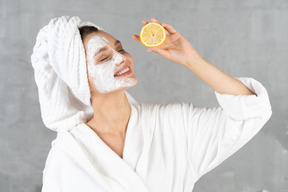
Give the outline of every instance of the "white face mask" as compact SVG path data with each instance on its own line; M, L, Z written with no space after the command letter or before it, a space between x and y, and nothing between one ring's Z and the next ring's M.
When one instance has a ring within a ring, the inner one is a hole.
M102 48L106 46L110 47L108 44L109 41L105 38L101 36L95 35L89 41L87 46L88 50L87 49L88 70L89 76L92 78L95 85L95 87L98 91L102 93L106 93L114 91L121 88L134 86L136 83L135 79L130 77L131 78L120 78L114 77L114 74L119 70L116 65L116 64L120 64L123 60L124 56L113 49L113 55L112 59L100 64L95 65L95 56L99 51Z

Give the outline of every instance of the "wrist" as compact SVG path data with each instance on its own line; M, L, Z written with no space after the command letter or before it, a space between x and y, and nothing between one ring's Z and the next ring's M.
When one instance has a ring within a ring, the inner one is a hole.
M206 60L202 57L196 52L197 53L192 53L188 58L184 65L184 66L188 68L192 67L196 65L198 65Z

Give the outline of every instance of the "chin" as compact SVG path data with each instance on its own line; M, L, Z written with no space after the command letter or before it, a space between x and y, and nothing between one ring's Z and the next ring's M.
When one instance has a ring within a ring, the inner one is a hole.
M135 86L137 84L138 80L136 77L133 77L134 83L132 85L125 87L123 87L117 90L124 90L124 91L130 88Z
M128 86L121 87L112 91L103 93L102 94L116 93L119 92L117 93L122 92L123 92L130 88L135 86L136 85L138 81L136 77L133 77L133 84L132 84Z

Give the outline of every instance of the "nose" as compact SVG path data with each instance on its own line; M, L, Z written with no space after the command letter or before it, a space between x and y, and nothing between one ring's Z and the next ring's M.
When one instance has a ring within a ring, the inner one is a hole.
M122 63L123 65L125 61L125 57L121 54L117 52L116 51L114 56L115 58L114 57L115 64L117 67L122 65Z

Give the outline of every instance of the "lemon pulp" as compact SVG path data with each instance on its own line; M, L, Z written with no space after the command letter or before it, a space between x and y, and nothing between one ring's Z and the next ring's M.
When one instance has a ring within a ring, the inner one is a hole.
M141 43L147 47L156 47L161 45L165 42L166 38L166 32L164 27L159 24L155 22L151 22L142 27L140 34L140 39Z

